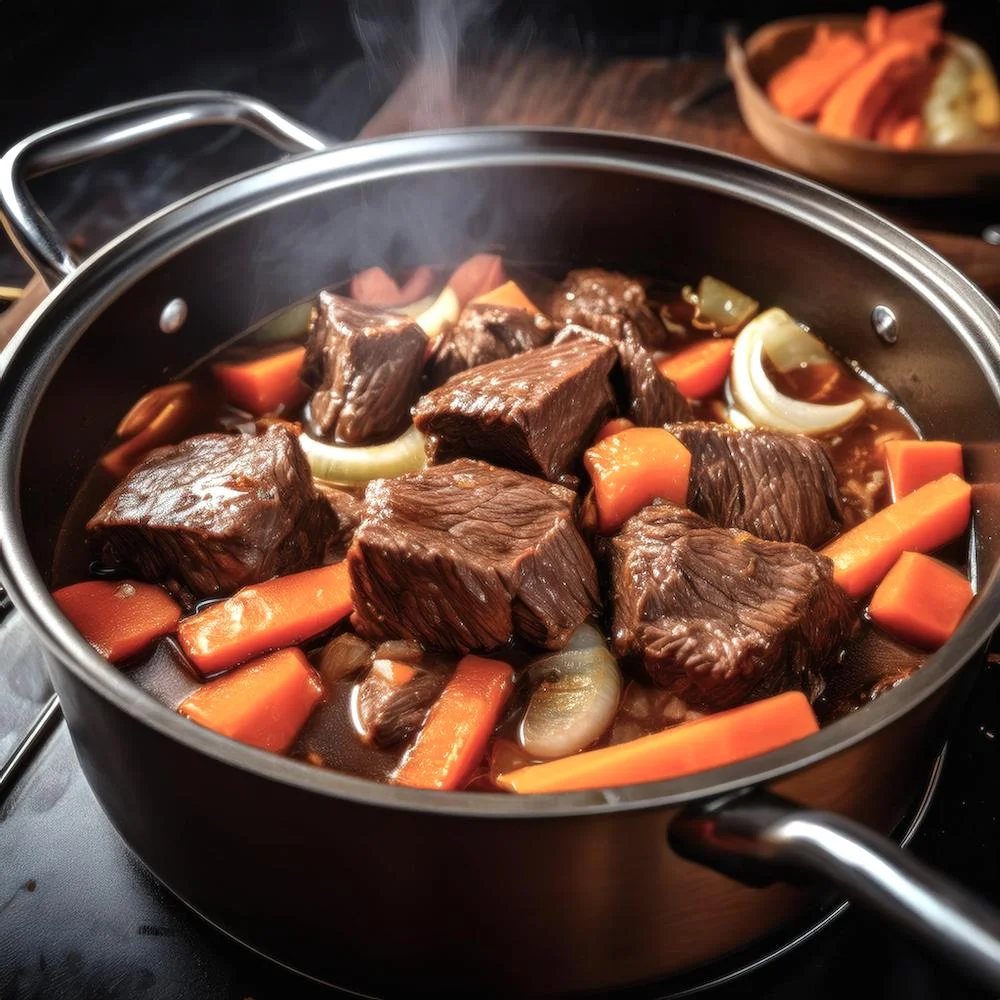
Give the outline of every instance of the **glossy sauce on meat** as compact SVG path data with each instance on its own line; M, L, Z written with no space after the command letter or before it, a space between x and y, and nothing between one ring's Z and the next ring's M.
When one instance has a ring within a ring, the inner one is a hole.
M909 418L863 374L845 365L818 365L785 374L766 368L778 391L802 400L832 404L864 396L867 406L859 420L820 439L829 451L840 488L844 530L865 519L889 501L882 448L887 440L920 436ZM295 741L289 755L313 764L384 782L400 762L408 743L379 747L359 733L356 706L360 676L355 674L325 686L325 696ZM919 668L924 656L876 630L865 620L843 650L814 709L825 724L863 705ZM624 659L624 693L615 719L594 746L624 742L697 717L707 708L678 689L654 687L631 659ZM66 519L59 540L52 582L56 588L106 570L83 527L117 482L99 465L85 482ZM173 639L166 639L126 668L135 682L172 709L198 684ZM467 787L486 790L493 788L490 776L499 766L532 762L517 746L517 720L528 696L523 670L492 743ZM660 343L644 352L652 362L669 352L712 336L692 326L693 311L686 302L668 293L649 294L649 308L634 319L642 327L655 315L668 320ZM202 406L187 434L236 430L246 434L260 433L260 425L220 399L204 366L191 376ZM508 268L550 316L561 286L536 272ZM538 647L515 640L488 654L520 668L540 655ZM717 397L693 402L693 420L723 420L727 399L725 389ZM243 341L228 348L223 357L237 359L277 350L260 342L253 331ZM550 466L535 458L529 441L512 444L533 458L522 463L555 479L564 467L554 459ZM457 654L425 653L421 666L447 674L458 660ZM580 421L580 434L588 436L610 402L602 397ZM315 666L326 643L345 626L310 641L303 647ZM314 377L316 382L335 387L342 374L331 367ZM612 624L607 608L592 620L608 636ZM348 518L356 516L357 495L345 497ZM306 421L309 413L280 414L283 420ZM458 376L458 383L477 384L478 375ZM407 325L399 323L397 332L408 338ZM581 597L581 616L591 610ZM505 350L495 352L500 362L507 357ZM343 420L344 408L330 418Z

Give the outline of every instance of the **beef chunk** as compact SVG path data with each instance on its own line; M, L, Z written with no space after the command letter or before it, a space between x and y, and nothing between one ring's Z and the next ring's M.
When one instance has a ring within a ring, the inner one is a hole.
M614 604L613 638L616 655L639 657L653 681L695 708L721 709L796 688L814 700L823 691L823 668L851 634L857 617L849 598L833 581L831 561L801 545L761 540L743 532L715 527L687 509L658 501L632 517L609 543Z
M349 547L355 531L363 516L363 499L346 489L338 488L321 481L316 481L315 485L318 492L330 507L332 518L332 527L326 539L326 551L324 562L329 563L339 561L344 558Z
M673 426L669 428L693 455L688 505L717 526L743 529L765 540L798 542L816 548L831 538L844 522L835 470L824 444L808 437L767 430L738 430L723 424L696 422Z
M670 422L691 420L693 415L690 405L671 380L660 373L650 351L642 347L634 333L628 331L622 339L616 340L605 334L576 325L568 325L557 334L553 342L557 344L580 339L592 339L613 345L618 353L618 364L612 373L612 381L618 402L618 411L639 426L663 426Z
M358 631L370 637L392 636L418 639L426 647L463 652L501 647L515 634L537 645L558 649L599 604L595 564L573 521L574 495L563 487L481 462L464 459L368 485L365 514L348 555Z
M613 398L608 376L615 359L614 349L605 344L581 338L572 342L542 347L461 373L419 400L414 412L415 423L422 432L438 439L433 459L440 464L460 455L475 457L554 480L566 473L592 440L593 435L612 410Z
M542 315L534 316L524 310L486 304L471 304L464 309L457 323L442 333L428 362L426 372L429 384L433 387L442 385L451 377L459 372L540 346L549 340L553 331L553 323Z
M427 340L421 328L408 318L323 291L314 312L302 379L315 390L309 403L312 428L319 436L353 445L361 445L389 439L403 432L409 423L410 408L417 399Z
M127 475L89 522L88 529L103 548L104 558L150 581L166 583L189 607L193 599L229 594L240 587L321 564L328 533L335 529L329 505L315 491L308 464L294 435L284 426L272 426L259 436L208 434L192 437L178 445L156 449Z
M409 678L400 683L394 676L399 667L388 660L377 658L358 688L357 697L358 719L368 740L379 748L387 748L402 743L421 727L429 710L446 683L447 673L415 668Z
M552 316L564 324L576 324L606 335L617 341L632 333L642 346L653 349L667 347L669 339L666 329L647 304L645 291L641 283L622 274L596 268L571 271L557 288L551 307Z

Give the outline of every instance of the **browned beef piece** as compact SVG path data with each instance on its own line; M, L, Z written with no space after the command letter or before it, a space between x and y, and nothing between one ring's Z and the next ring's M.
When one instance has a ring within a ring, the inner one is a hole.
M641 346L653 349L668 347L669 336L664 326L648 306L645 291L641 283L622 274L597 268L570 271L558 287L551 303L552 316L564 324L576 324L607 335L615 340L622 340L629 333L635 334Z
M180 444L156 449L127 475L88 523L88 529L102 547L105 559L151 581L164 582L188 605L196 598L225 595L247 585L321 564L328 534L336 529L330 508L314 488L310 470L294 434L282 426L271 426L260 436L207 434L189 438Z
M797 542L815 548L830 539L843 525L843 512L835 469L824 445L809 437L768 430L738 430L725 424L694 422L669 427L691 453L692 461L688 506L718 526L740 528L766 540Z
M426 366L427 380L431 387L443 385L448 379L459 372L540 346L550 340L554 327L552 322L542 315L533 316L525 310L486 304L471 304L464 309L458 321L441 335Z
M320 481L315 481L316 489L330 507L333 520L331 530L326 539L326 551L324 562L328 563L338 561L344 558L352 540L355 531L363 516L363 499L345 488L338 488Z
M537 645L560 649L572 631L598 608L598 588L593 558L573 523L575 496L567 489L523 474L463 458L450 464L371 483L366 491L366 513L347 557L355 602L355 623L360 633L372 638L397 637L418 639L425 647L463 652L494 649L505 644L514 634Z
M560 344L569 341L589 338L613 345L618 353L618 364L612 374L612 381L618 402L618 411L639 426L660 426L677 421L690 421L693 415L690 405L671 380L659 372L651 352L642 347L634 333L628 331L622 339L615 339L604 333L593 331L578 325L572 324L563 328L555 337L553 343Z
M631 517L609 544L614 605L613 636L615 654L639 658L652 680L696 708L722 709L791 689L803 690L812 701L823 691L823 670L854 630L857 614L847 595L834 583L830 560L799 544L764 541L738 530L714 527L692 511L659 501Z
M320 436L355 446L387 440L403 432L409 423L411 406L417 400L427 340L422 330L411 319L323 291L314 311L302 379L315 390L310 401L311 429Z
M358 717L367 739L377 747L386 748L402 743L421 727L429 710L446 683L446 672L416 668L411 679L400 686L390 680L392 665L389 661L376 659L369 671L358 687L357 698Z
M571 342L541 347L458 374L441 387L421 398L414 411L414 420L420 431L437 439L434 461L441 464L461 455L475 457L554 480L566 473L593 439L594 434L613 409L613 397L608 377L615 360L614 348L595 340L580 338Z

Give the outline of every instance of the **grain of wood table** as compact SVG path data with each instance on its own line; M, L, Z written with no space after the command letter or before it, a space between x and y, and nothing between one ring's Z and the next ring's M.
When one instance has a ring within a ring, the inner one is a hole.
M363 138L424 129L482 125L546 125L591 128L674 139L726 151L774 166L781 166L753 139L743 126L731 88L680 116L669 113L669 104L720 72L721 61L710 59L625 58L601 61L538 50L503 53L489 64L457 69L425 63L410 74L362 131ZM859 199L915 233L971 277L994 299L1000 302L1000 247L988 244L979 235L987 225L1000 222L1000 191L997 199L942 199L879 201L863 197Z

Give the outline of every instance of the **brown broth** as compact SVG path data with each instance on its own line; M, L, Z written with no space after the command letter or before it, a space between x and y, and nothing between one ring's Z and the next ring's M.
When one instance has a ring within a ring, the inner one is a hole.
M862 373L840 363L780 373L770 369L768 373L780 391L799 399L827 403L844 402L862 396L867 403L863 415L847 427L824 437L841 481L847 528L869 516L889 500L884 471L883 444L889 440L919 436L906 414ZM289 755L312 764L381 781L387 780L405 752L405 745L383 750L366 743L353 725L350 703L357 678L346 678L332 685L293 745ZM923 655L884 635L865 618L858 633L829 672L827 689L815 708L824 725L866 703L881 691L909 675L922 664ZM646 735L698 716L676 698L645 683L640 670L624 663L626 691L614 722L595 745L605 745ZM92 576L99 556L88 544L84 526L116 482L99 464L86 479L62 525L53 572L54 588ZM124 668L138 685L171 709L200 684L174 640L169 638ZM528 692L521 682L491 745L467 787L478 790L495 790L489 774L500 767L531 762L517 746L517 726ZM184 434L236 429L252 434L254 420L225 403L214 387L207 363L188 375L198 389L200 410L197 423ZM677 325L673 334L677 349L712 335L692 327L693 309L678 296L664 292L660 297L651 296L651 304ZM273 343L253 330L210 360L243 360L302 340ZM511 271L537 302L546 302L555 283L536 272L514 267ZM695 414L698 419L722 420L726 410L725 390L716 397L695 402ZM520 668L540 653L524 646L512 644L491 655ZM426 653L437 669L450 670L458 658ZM310 643L305 649L315 663L327 636ZM303 419L300 411L281 416L294 421Z

